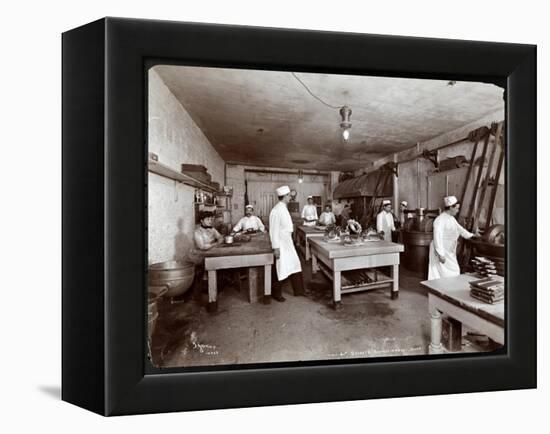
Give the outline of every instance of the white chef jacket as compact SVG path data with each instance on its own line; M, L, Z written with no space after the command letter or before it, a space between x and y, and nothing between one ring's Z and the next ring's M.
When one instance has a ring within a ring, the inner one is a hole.
M319 223L324 225L328 225L335 224L336 220L335 216L333 212L323 212L320 217L319 219Z
M393 215L391 212L387 212L384 210L378 213L376 220L376 227L378 232L384 231L384 240L388 241L392 241L392 231L395 231L395 225Z
M469 239L474 235L462 227L455 218L446 212L442 212L434 221L433 226L433 240L430 244L429 261L428 280L439 279L437 278L457 276L461 274L456 254L457 242L459 236ZM435 252L445 259L445 263L441 263Z
M292 240L293 224L290 214L285 203L281 201L274 206L270 213L269 222L269 233L273 249L280 249L280 256L276 263L277 276L279 281L286 279L290 275L296 273L301 272L301 264Z
M301 216L304 220L303 224L306 226L315 226L317 222L313 221L306 221L309 220L316 220L318 219L317 210L316 206L307 204L303 208Z
M245 216L240 219L233 229L233 233L234 232L246 231L250 229L252 230L264 232L265 231L265 227L262 222L260 218L254 215L250 216Z

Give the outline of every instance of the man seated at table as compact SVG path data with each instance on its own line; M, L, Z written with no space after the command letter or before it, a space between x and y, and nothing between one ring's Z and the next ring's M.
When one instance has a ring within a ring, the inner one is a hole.
M334 225L336 222L336 218L333 212L332 213L332 208L330 204L326 204L325 209L325 211L321 213L319 220L319 224L325 226Z
M194 232L194 239L197 249L202 250L208 250L217 245L223 242L223 236L212 226L214 219L214 214L209 211L201 211L199 216L200 222L197 226Z
M254 210L253 206L249 203L245 208L245 216L241 218L237 224L233 227L233 232L236 233L243 231L256 231L265 232L265 227L260 218L253 214Z

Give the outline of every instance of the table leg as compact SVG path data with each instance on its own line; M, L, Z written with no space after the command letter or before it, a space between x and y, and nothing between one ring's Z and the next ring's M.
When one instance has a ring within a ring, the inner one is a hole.
M399 294L399 266L400 265L396 264L392 266L392 280L393 278L391 293L391 299L397 299Z
M333 305L334 309L338 309L341 308L341 272L339 271L334 271L333 274Z
M318 268L317 258L314 253L312 256L312 274L316 274L319 269Z
M441 343L442 327L442 313L436 309L431 310L431 342L429 346L429 354L436 354L443 353L443 347Z
M257 267L248 267L248 299L249 303L253 303L258 301L258 293L259 275L259 271Z
M216 270L208 270L208 304L207 309L210 313L217 310L217 279Z
M310 257L311 257L309 244L307 238L307 236L304 240L305 244L305 260L308 261L309 261Z
M268 264L264 266L264 295L262 301L263 304L270 304L271 302L271 289L272 281L271 283L272 268L272 264Z

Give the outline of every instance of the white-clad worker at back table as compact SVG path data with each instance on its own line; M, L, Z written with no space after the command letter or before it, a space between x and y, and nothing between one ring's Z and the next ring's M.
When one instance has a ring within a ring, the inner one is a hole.
M283 281L290 277L293 290L295 296L303 296L307 294L304 290L301 264L292 239L293 227L293 223L289 212L287 206L290 200L290 190L288 186L280 186L276 191L279 201L273 208L270 213L269 220L269 233L275 259L275 263L272 274L273 285L272 298L280 302L286 301L282 294L282 289ZM264 302L268 303L270 301L264 298Z
M382 205L382 209L378 214L376 218L376 228L379 233L383 235L385 241L392 241L392 231L395 231L395 227L393 215L391 211L391 200L383 200Z
M333 212L332 213L332 208L330 204L326 204L325 207L325 211L320 215L319 222L320 225L328 226L333 225L336 223L336 218Z
M245 216L241 218L237 224L233 227L233 232L236 233L243 231L258 231L263 232L265 231L265 227L260 218L253 214L255 208L249 204L245 206Z
M402 202L401 200L398 216L394 216L394 220L395 226L397 230L397 242L403 243L403 233L405 225L405 222L409 219L414 217L413 213L407 212L408 208L408 202L404 200Z
M460 204L455 196L448 196L444 198L445 210L433 221L433 240L430 245L429 256L429 261L428 280L431 280L446 277L451 277L460 275L460 270L456 254L457 242L460 235L464 238L469 239L477 235L468 231L459 224L455 217L458 213L460 209Z
M400 202L399 219L401 226L403 226L407 219L412 218L413 214L409 212L406 212L408 208L408 202L404 200Z
M318 220L317 209L313 202L313 197L308 195L307 199L307 203L303 208L301 216L303 220L303 225L308 226L315 226Z

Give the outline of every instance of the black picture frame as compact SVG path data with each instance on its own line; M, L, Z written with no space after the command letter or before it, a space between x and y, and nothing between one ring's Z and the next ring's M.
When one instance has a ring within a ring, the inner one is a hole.
M536 388L536 46L529 45L293 30L110 18L105 18L62 34L63 192L62 399L103 415L115 415L421 395ZM349 74L487 81L505 87L507 160L507 330L505 351L479 355L452 355L206 368L154 370L146 360L146 209L147 163L146 134L146 63L158 61L198 65Z

